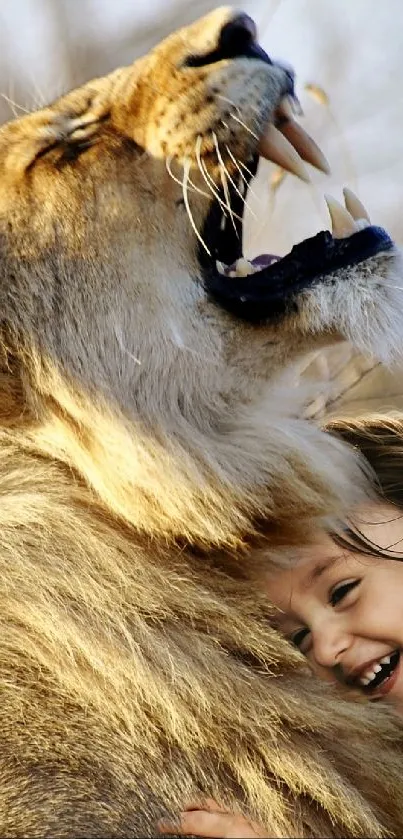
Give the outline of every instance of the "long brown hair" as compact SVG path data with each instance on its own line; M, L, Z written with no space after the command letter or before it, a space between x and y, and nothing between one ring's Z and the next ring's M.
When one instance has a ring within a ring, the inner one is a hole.
M357 418L339 419L333 420L326 425L325 430L348 443L365 458L372 470L374 487L380 500L396 507L396 516L403 516L403 413L395 413L388 415L376 414ZM355 522L347 521L341 530L332 534L335 541L343 547L360 552L385 558L403 560L403 546L401 551L379 547L363 534Z

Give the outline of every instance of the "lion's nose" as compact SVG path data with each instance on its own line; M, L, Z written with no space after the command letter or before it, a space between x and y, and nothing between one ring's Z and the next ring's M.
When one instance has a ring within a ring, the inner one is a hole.
M243 56L253 58L258 58L270 64L272 63L269 57L257 41L257 28L253 19L247 14L242 12L238 14L224 24L219 36L218 47L219 53L228 58L234 58Z
M219 62L219 61L244 57L259 59L267 64L273 63L267 54L257 41L257 31L256 24L250 16L243 12L235 15L223 25L217 33L217 47L205 54L191 54L184 60L183 65L189 67L200 67Z
M255 23L251 17L245 13L241 13L235 17L224 25L219 36L219 45L224 51L233 53L235 55L242 54L253 42L257 40L257 28Z

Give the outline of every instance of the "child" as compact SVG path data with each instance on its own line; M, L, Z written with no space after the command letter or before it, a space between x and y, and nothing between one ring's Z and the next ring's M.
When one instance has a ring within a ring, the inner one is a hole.
M313 543L299 550L292 561L268 571L264 584L270 599L279 609L276 625L308 657L314 671L324 678L337 681L363 693L372 701L379 700L391 703L398 713L403 714L403 665L401 659L403 644L403 499L403 415L399 417L376 417L331 423L327 430L358 448L373 469L375 487L378 498L353 512L343 528L335 534L319 530ZM251 839L269 835L259 825L249 822L242 815L229 813L210 800L187 808L180 816L180 825L161 824L161 832L196 836Z

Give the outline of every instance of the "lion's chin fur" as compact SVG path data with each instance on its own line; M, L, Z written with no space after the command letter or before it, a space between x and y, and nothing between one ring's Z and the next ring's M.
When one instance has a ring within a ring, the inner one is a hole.
M205 292L197 233L205 222L207 174L215 190L219 185L210 134L214 128L223 149L230 143L234 159L249 159L256 149L244 123L262 128L287 88L285 69L240 57L199 65L186 59L214 51L232 10L221 9L173 36L131 68L123 68L0 130L0 308L2 312L0 350L0 836L98 837L154 836L158 818L176 815L188 799L212 797L261 821L273 837L403 836L401 724L389 711L349 698L314 677L299 653L272 627L273 611L259 587L262 572L283 548L309 539L313 529L371 492L367 470L351 449L302 418L306 394L294 386L291 369L303 353L356 334L364 347L392 359L400 355L403 321L389 275L398 270L398 253L382 255L312 286L280 320L253 327L223 312ZM192 224L185 211L186 189L169 174L168 160L192 164ZM228 129L228 100L243 117ZM205 166L196 165L195 146Z

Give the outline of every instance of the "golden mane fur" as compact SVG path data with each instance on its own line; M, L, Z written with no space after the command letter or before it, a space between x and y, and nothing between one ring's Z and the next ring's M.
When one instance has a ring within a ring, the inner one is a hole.
M247 160L259 132L285 89L283 69L237 57L204 66L184 67L186 56L211 51L232 11L223 8L169 38L142 60L74 91L49 107L0 129L0 271L1 351L0 386L0 836L130 837L155 835L158 817L175 814L187 799L208 795L259 818L274 836L403 836L402 728L385 710L350 701L313 677L298 652L270 627L270 608L255 584L260 565L282 545L303 537L314 519L338 514L366 488L361 467L346 445L301 419L301 395L284 377L301 353L349 335L384 359L401 353L402 324L395 278L400 266L397 251L375 257L304 292L293 312L270 324L252 327L225 312L205 293L200 266L200 243L183 204L182 173L191 170L188 192L194 226L200 232L212 199L195 158L196 145L213 184L220 178L211 143L212 125L223 150L230 144L235 160ZM230 121L228 100L243 119Z

